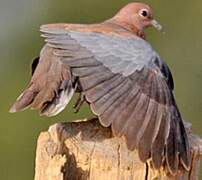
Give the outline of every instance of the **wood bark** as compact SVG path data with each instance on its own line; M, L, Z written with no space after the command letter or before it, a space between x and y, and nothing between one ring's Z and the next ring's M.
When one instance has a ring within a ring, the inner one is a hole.
M169 175L167 169L162 167L162 169L157 171L158 170L153 169L149 161L147 164L141 162L138 157L138 153L135 151L129 151L126 146L124 139L112 136L110 128L105 128L100 125L99 122L94 120L94 121L79 122L73 123L59 123L51 126L47 132L42 132L38 139L36 155L35 180L146 180L144 179L153 180L197 180L199 175L200 161L200 156L202 152L202 140L198 136L191 134L191 125L186 123L186 128L188 133L192 151L192 164L190 172L186 172L180 169L178 173L175 177Z

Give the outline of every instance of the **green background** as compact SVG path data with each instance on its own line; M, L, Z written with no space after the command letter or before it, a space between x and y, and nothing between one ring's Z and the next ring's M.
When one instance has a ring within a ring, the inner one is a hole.
M112 16L122 6L131 1L123 0L62 0L58 1L54 0L0 0L0 100L0 180L31 180L34 176L34 167L35 151L37 138L40 132L48 129L50 125L59 121L68 121L84 117L90 114L86 106L83 108L80 114L74 115L71 103L66 110L58 116L53 118L40 117L36 111L27 111L15 114L8 114L9 108L30 79L30 64L33 57L37 56L43 44L43 39L40 38L39 27L42 24L57 22L90 23L102 21ZM202 79L202 0L184 1L170 1L154 0L152 1L142 1L149 3L155 10L156 17L164 27L166 33L162 34L152 29L147 30L147 38L155 49L159 52L162 58L167 62L171 69L175 80L175 94L177 102L185 120L191 122L195 133L202 135Z

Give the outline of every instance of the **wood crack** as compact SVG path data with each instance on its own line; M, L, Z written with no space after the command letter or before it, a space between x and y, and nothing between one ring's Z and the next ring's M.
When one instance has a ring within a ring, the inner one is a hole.
M145 180L148 180L149 168L149 166L147 162L145 164L145 169L146 167L145 172Z
M118 144L117 151L117 174L119 178L120 176L120 165L121 161L120 163L121 159L120 148L120 144Z
M89 158L89 175L88 173L89 179L91 179L90 174L91 176L92 162L92 158L95 151L96 143L96 141L93 146L92 150L89 156L90 160Z

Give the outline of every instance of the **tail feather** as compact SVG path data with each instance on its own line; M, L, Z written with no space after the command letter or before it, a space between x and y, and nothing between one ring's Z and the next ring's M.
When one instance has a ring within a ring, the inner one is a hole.
M77 84L74 88L72 85L71 81L63 81L61 84L61 86L58 93L52 101L53 102L48 102L46 106L41 110L40 114L43 115L50 116L48 117L54 116L61 112L67 105L73 96L75 91L77 87Z
M59 57L53 56L53 49L47 46L42 49L41 56L39 59L37 58L33 61L32 68L33 75L29 85L24 91L17 99L14 105L11 107L10 112L12 113L25 110L29 107L35 109L39 110L41 115L52 116L56 115L64 109L71 99L77 87L77 83L73 82L75 81L71 74L70 69L61 62Z

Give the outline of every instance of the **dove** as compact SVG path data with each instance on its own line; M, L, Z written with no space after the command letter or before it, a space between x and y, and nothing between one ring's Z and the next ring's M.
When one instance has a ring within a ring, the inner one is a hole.
M171 174L175 175L181 167L185 170L190 170L190 148L184 124L173 93L174 85L172 74L168 66L146 40L145 33L145 29L152 26L161 31L162 27L154 18L153 10L150 6L142 3L133 2L126 5L113 17L101 23L89 24L74 24L62 23L41 25L40 30L44 39L45 37L45 44L40 53L39 57L35 58L32 64L32 77L27 87L17 99L9 112L16 112L24 110L28 108L39 110L41 115L49 116L54 116L64 110L75 93L81 94L75 105L76 110L78 112L84 101L88 103L92 112L97 116L102 126L106 127L110 127L114 136L124 137L129 150L137 149L141 161L145 163L149 160L155 169L159 169L166 166Z

